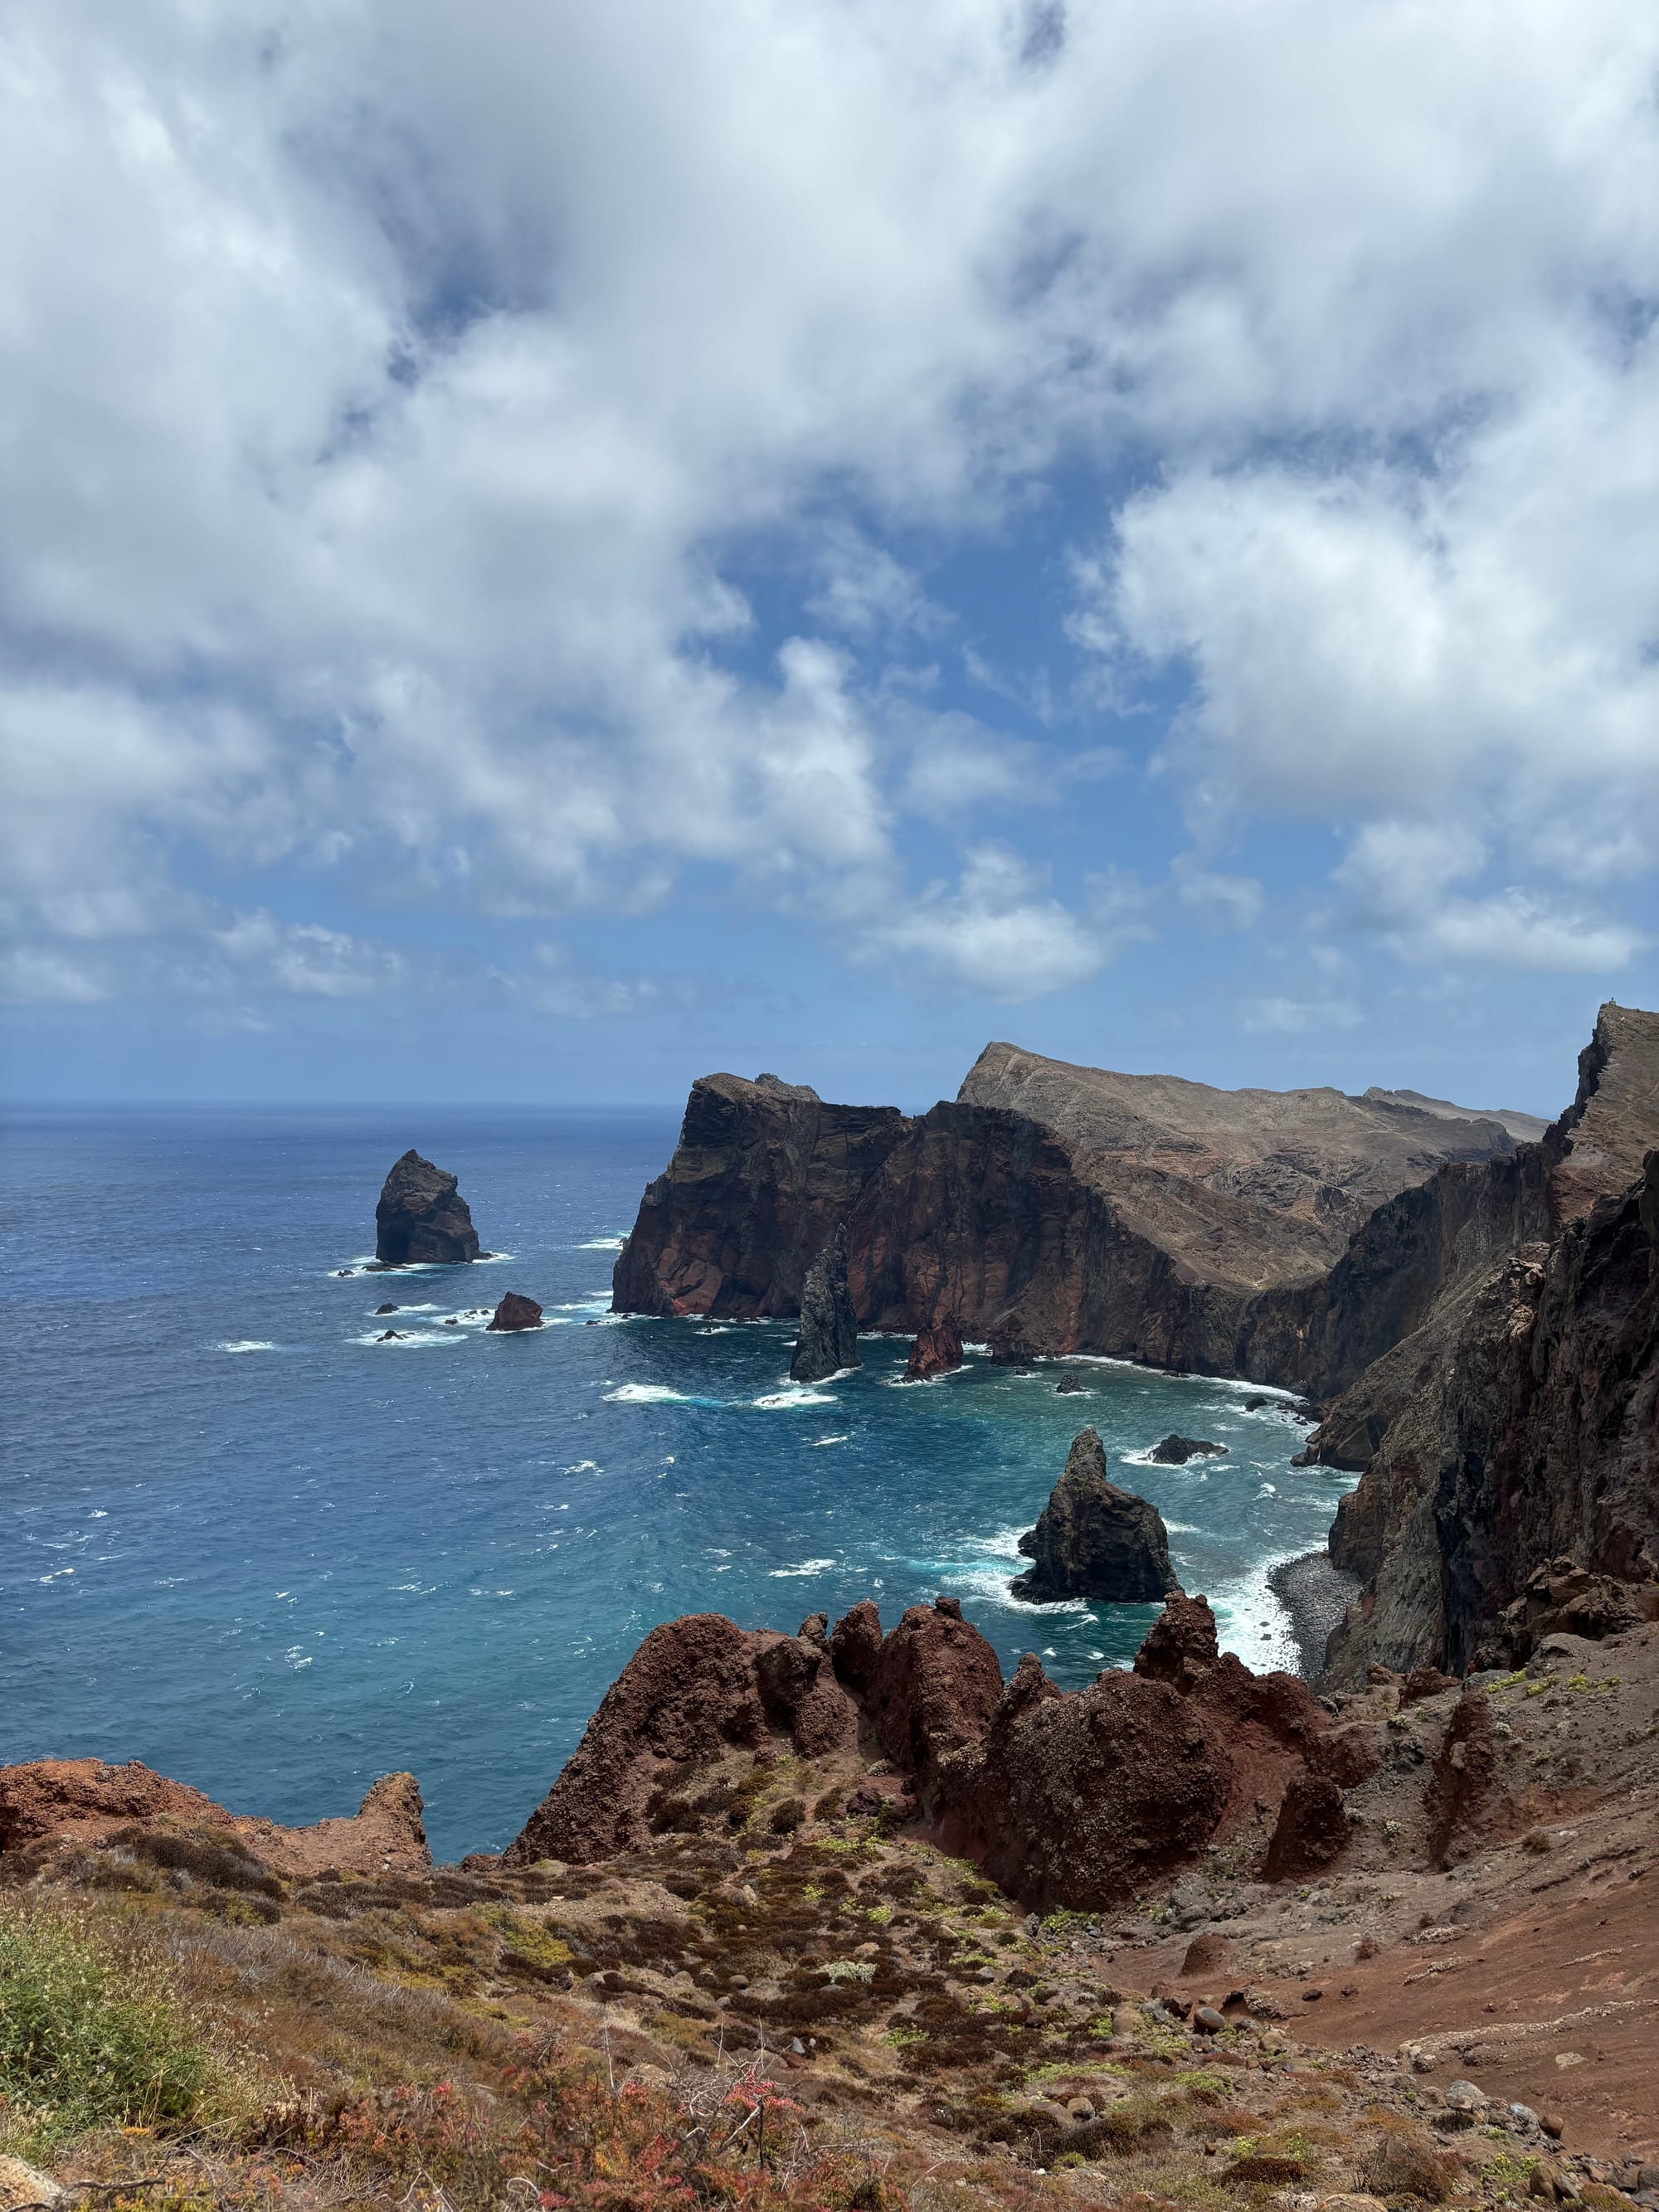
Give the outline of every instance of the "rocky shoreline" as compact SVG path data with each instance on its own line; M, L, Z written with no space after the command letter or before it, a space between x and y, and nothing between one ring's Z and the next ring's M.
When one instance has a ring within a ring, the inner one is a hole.
M1292 1635L1297 1650L1297 1673L1309 1681L1316 1681L1323 1672L1329 1637L1343 1622L1348 1606L1358 1597L1361 1585L1358 1576L1337 1567L1326 1552L1311 1552L1277 1564L1267 1575L1267 1584L1290 1615Z

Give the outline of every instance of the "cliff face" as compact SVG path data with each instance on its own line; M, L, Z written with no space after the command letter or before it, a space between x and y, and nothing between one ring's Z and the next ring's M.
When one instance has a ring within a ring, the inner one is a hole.
M750 1318L796 1315L807 1268L886 1156L912 1126L896 1109L826 1105L810 1087L788 1085L769 1075L754 1081L716 1074L693 1085L672 1165L645 1192L632 1235L616 1264L613 1304L617 1311Z
M1516 1164L1494 1163L1480 1175L1449 1170L1413 1199L1413 1218L1437 1231L1420 1239L1410 1297L1418 1323L1341 1394L1310 1444L1315 1457L1365 1468L1359 1487L1341 1504L1330 1540L1333 1559L1366 1578L1367 1589L1332 1643L1334 1678L1358 1681L1369 1663L1463 1667L1482 1656L1503 1657L1498 1617L1541 1563L1557 1557L1629 1580L1659 1575L1659 1016L1608 1006L1583 1056L1575 1103ZM1367 1283L1356 1268L1349 1289L1358 1309L1367 1310ZM1369 1279L1372 1306L1391 1294L1385 1273Z
M717 1075L694 1085L675 1159L648 1190L615 1275L617 1310L750 1317L795 1312L806 1267L837 1220L846 1221L850 1291L860 1325L909 1333L950 1314L967 1334L1046 1353L1086 1350L1217 1371L1237 1370L1249 1321L1264 1294L1319 1282L1378 1204L1453 1161L1513 1155L1515 1141L1502 1124L1325 1091L1224 1092L1176 1079L1078 1068L993 1044L972 1069L957 1099L912 1121L892 1110L827 1106L805 1088ZM1247 1370L1266 1381L1300 1381L1304 1344L1289 1307Z

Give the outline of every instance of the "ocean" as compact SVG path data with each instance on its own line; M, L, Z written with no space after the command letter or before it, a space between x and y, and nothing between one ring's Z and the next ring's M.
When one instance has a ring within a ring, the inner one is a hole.
M419 1778L439 1857L505 1844L550 1785L609 1683L652 1625L695 1609L783 1629L873 1596L886 1621L940 1591L957 1595L1009 1668L1030 1649L1067 1688L1133 1655L1156 1607L1022 1605L1008 1595L1018 1532L1032 1524L1084 1424L1099 1430L1114 1476L1158 1504L1183 1585L1211 1596L1227 1644L1255 1666L1295 1664L1290 1620L1266 1580L1273 1565L1321 1546L1349 1476L1289 1466L1305 1434L1278 1394L1081 1360L1087 1394L1057 1396L1058 1365L1017 1376L980 1358L932 1385L904 1384L905 1340L865 1339L859 1372L808 1389L787 1381L791 1326L624 1319L608 1315L611 1267L645 1183L666 1164L678 1129L673 1112L426 1109L10 1111L3 1120L6 1382L0 1486L0 1762L48 1756L140 1759L234 1808L294 1823L351 1811L376 1774L407 1766ZM370 1275L375 1199L392 1160L411 1144L457 1175L491 1261ZM550 1327L520 1336L485 1334L489 1309L510 1288L543 1303ZM1170 1430L1226 1444L1226 1457L1160 1468L1143 1454Z

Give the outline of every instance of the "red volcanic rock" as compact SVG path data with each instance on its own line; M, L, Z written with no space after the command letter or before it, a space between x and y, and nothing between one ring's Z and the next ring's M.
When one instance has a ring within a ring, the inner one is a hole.
M1029 1654L1006 1692L981 1741L947 1759L921 1787L925 1807L941 1826L948 1847L969 1853L1025 1904L1100 1910L1170 1875L1264 1802L1272 1803L1306 1774L1306 1755L1329 1729L1329 1719L1297 1677L1255 1674L1231 1654L1219 1655L1213 1615L1205 1599L1175 1594L1146 1639L1132 1671L1109 1670L1077 1695L1060 1693ZM1340 1811L1340 1790L1321 1777L1319 1796L1332 1789Z
M941 1597L933 1607L911 1607L882 1643L866 1697L866 1723L886 1755L907 1772L926 1777L943 1756L978 1741L988 1727L1003 1693L1001 1671L994 1649L976 1629L962 1619L959 1602Z
M1305 1774L1292 1778L1285 1790L1262 1870L1267 1881L1301 1881L1332 1864L1346 1848L1351 1838L1341 1790L1334 1781L1322 1775Z
M503 1857L507 1864L526 1864L548 1856L586 1864L643 1838L647 1800L672 1769L738 1747L757 1748L781 1735L805 1756L853 1744L856 1735L856 1708L836 1680L825 1647L807 1638L743 1631L722 1615L706 1613L681 1618L652 1630L607 1692L574 1755Z
M981 1742L945 1760L923 1801L939 1823L947 1848L975 1856L1002 1887L1030 1908L1101 1909L1119 1901L1197 1856L1215 1832L1228 1803L1232 1774L1225 1749L1200 1712L1170 1684L1112 1669L1075 1696L1059 1693L1029 1654L1014 1676Z
M1498 1769L1498 1746L1491 1706L1484 1692L1466 1690L1455 1708L1431 1767L1425 1794L1430 1864L1443 1868L1480 1822L1492 1793Z
M538 1328L543 1326L543 1308L534 1301L520 1294L508 1292L501 1298L488 1327L489 1331L509 1332Z
M1377 1729L1362 1722L1355 1722L1316 1735L1308 1742L1305 1755L1309 1772L1323 1776L1345 1790L1359 1786L1378 1771L1382 1760L1382 1743Z
M916 1335L907 1362L907 1377L915 1380L925 1380L959 1367L963 1363L963 1342L956 1319L947 1316L927 1324Z
M866 1599L850 1609L836 1626L828 1641L836 1674L860 1700L867 1697L875 1679L883 1639L878 1610L873 1601Z
M0 1768L0 1853L55 1842L94 1842L133 1825L205 1828L234 1835L270 1867L290 1873L419 1871L432 1864L423 1828L418 1784L407 1772L383 1776L370 1787L356 1815L326 1819L308 1826L285 1827L264 1819L233 1814L191 1786L157 1774L136 1760L117 1766L94 1759L37 1761Z
M1425 1666L1413 1670L1407 1674L1399 1687L1401 1706L1422 1701L1458 1686L1456 1679L1431 1666Z

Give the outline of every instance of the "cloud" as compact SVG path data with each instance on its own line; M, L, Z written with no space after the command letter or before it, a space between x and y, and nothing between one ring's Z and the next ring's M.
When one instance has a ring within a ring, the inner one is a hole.
M1358 1026L1364 1018L1359 1007L1349 1000L1332 998L1303 1000L1284 996L1249 997L1239 1003L1238 1025L1248 1033L1292 1034Z
M1044 877L1007 848L988 845L969 850L955 890L937 884L903 911L866 930L860 947L864 958L896 956L960 987L1012 1004L1083 982L1108 962L1122 945L1146 937L1139 887L1119 878L1095 878L1090 884L1087 914L1081 917L1044 892Z
M1404 958L1419 963L1462 962L1545 972L1605 974L1625 967L1651 939L1633 927L1510 885L1475 897L1455 891L1452 886L1480 876L1487 865L1487 848L1468 828L1395 822L1372 824L1358 836L1336 875L1354 894L1363 915Z
M1659 678L1650 580L1659 569L1659 336L1649 305L1659 236L1658 33L1623 0L1441 12L1199 0L1115 13L932 0L896 13L870 0L635 0L609 9L350 0L333 8L15 0L0 40L9 114L0 185L24 216L0 234L0 343L15 423L0 543L0 693L14 926L36 977L82 975L96 992L246 974L286 1002L399 988L368 931L227 949L222 908L189 887L235 875L234 906L264 912L275 867L348 874L362 896L501 916L652 908L694 867L848 944L874 942L882 911L964 989L1065 988L1120 941L1042 892L1041 817L995 864L970 850L957 889L913 895L937 825L1052 787L1085 805L1081 765L942 720L930 755L890 703L920 646L948 635L976 678L1045 723L1188 677L1191 703L1161 755L1203 854L1175 878L1183 904L1244 927L1261 892L1207 863L1250 816L1330 824L1352 843L1378 823L1467 821L1487 860L1418 922L1377 908L1371 927L1410 959L1485 960L1506 935L1537 962L1610 963L1639 940L1611 890L1649 877L1659 841ZM992 543L1059 621L1066 586L1031 518L1087 510L1080 471L1114 492L1071 623L1095 683L1009 677L1042 662L1049 640L997 644L997 586L951 568L963 544ZM775 546L810 550L805 586L766 567Z
M1253 878L1229 875L1204 869L1189 855L1182 855L1171 863L1171 875L1180 903L1220 927L1240 932L1249 929L1260 917L1265 900L1261 884Z

